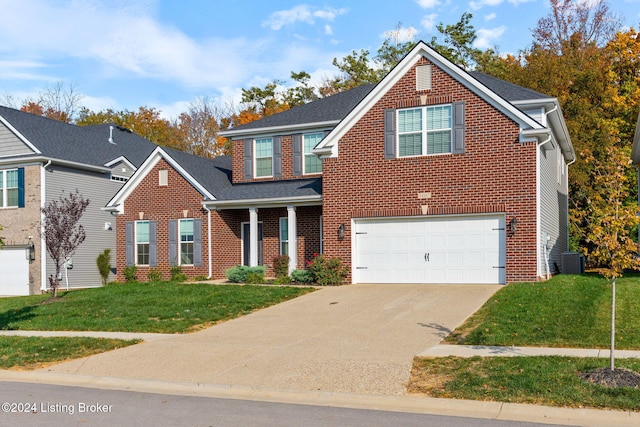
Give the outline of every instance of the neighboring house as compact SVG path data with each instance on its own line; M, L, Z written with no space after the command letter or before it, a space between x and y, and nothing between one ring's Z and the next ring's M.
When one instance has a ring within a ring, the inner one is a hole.
M78 249L62 276L62 287L92 287L101 285L101 279L96 264L97 255L109 247L112 251L112 266L115 267L115 255L116 219L103 209L108 200L116 193L153 150L156 145L120 127L105 125L79 127L5 107L0 107L0 223L4 228L0 233L6 244L0 251L0 295L25 295L39 293L48 288L48 277L55 274L55 266L45 251L41 229L42 223L41 208L49 202L77 191L91 201L81 221L86 233L86 240Z
M158 147L105 208L117 214L118 278L122 279L123 267L136 265L142 279L153 267L168 277L170 269L178 266L190 277L224 278L224 271L235 265L265 265L270 276L274 257L284 253L291 258L290 269L303 268L318 253L340 258L350 270L350 283L502 283L536 280L558 271L562 253L568 249L568 165L576 159L557 99L476 72L467 73L421 42L378 84L362 86L221 133L233 140L233 158L203 159Z

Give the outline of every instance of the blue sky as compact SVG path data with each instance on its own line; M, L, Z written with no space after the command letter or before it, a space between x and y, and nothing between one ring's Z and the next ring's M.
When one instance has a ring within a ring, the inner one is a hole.
M400 27L402 36L427 41L437 34L435 27L438 23L454 24L466 10L473 14L473 23L478 35L477 46L481 48L497 46L501 53L515 53L531 44L531 32L538 20L549 13L549 0L298 0L0 0L0 96L10 96L18 100L36 96L38 92L59 82L74 86L83 96L82 104L95 111L106 108L134 110L143 105L160 109L166 117L176 117L196 96L206 96L223 104L239 101L241 88L261 86L276 79L287 80L291 71L307 70L317 82L337 72L331 63L333 58L341 58L353 50L367 49L374 55L388 32ZM640 0L610 0L611 9L622 18L624 25L637 28L640 21Z

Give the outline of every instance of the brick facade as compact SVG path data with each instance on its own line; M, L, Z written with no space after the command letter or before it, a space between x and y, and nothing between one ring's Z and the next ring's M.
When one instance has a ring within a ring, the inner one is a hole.
M536 280L536 143L519 143L519 126L437 67L433 67L433 90L427 94L427 103L434 99L436 103L445 100L449 102L466 101L465 154L450 154L392 159L384 159L384 109L418 105L420 93L415 91L415 66L400 79L364 117L340 140L339 157L323 160L324 243L326 255L341 257L346 265L351 266L351 245L350 226L352 218L379 216L409 216L422 215L422 206L427 204L430 215L504 212L508 221L513 217L517 217L518 229L516 235L507 237L507 282ZM346 237L340 241L335 232L341 223L346 225ZM431 192L431 199L419 200L418 193ZM423 58L417 65L429 63Z
M145 280L151 268L161 272L164 279L170 278L168 225L170 220L185 218L200 218L202 222L202 247L203 261L201 266L182 266L182 272L190 278L209 276L209 256L211 257L211 278L216 279L224 279L226 269L242 264L242 223L249 222L249 209L231 209L206 211L202 206L203 196L169 164L164 160L160 160L137 186L125 201L124 214L117 216L117 281L124 281L124 270L126 266L126 223L141 220L156 221L158 226L157 235L157 253L158 265L154 267L138 266L137 274L138 280ZM298 268L304 268L304 261L312 259L314 254L320 252L320 217L322 210L320 206L302 206L296 208L298 227ZM263 256L267 276L273 276L273 259L280 254L279 227L279 218L288 216L286 207L278 208L259 209L258 214L259 221L263 223ZM168 170L168 186L159 186L159 170ZM211 216L211 254L209 255L209 215Z
M0 232L7 247L16 246L25 246L29 244L29 235L35 247L36 259L29 264L29 294L41 293L40 289L42 285L41 274L42 276L42 257L40 233L41 181L40 170L41 172L41 166L24 166L25 182L25 208L6 208L0 209L0 225L4 228Z

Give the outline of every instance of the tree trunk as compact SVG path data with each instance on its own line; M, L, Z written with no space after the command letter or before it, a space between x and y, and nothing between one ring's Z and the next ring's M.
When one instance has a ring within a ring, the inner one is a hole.
M616 279L614 276L612 279L612 293L611 316L611 328L610 359L610 369L613 371L615 368L615 360L614 356L615 340L615 315L616 293Z

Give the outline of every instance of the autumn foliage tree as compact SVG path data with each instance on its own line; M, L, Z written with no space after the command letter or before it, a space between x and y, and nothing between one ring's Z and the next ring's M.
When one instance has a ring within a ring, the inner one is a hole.
M85 239L86 235L83 227L79 222L89 204L89 199L84 199L76 189L76 193L70 193L68 197L61 197L57 200L50 201L41 209L43 217L43 234L47 251L55 265L55 276L49 275L49 286L54 298L57 297L57 291L59 287L62 268L67 259L71 257L79 246Z
M595 189L584 212L589 225L585 232L585 238L593 246L589 256L601 266L602 274L611 281L612 292L611 307L611 334L610 369L614 370L616 286L616 279L622 275L626 269L640 269L639 245L631 236L631 231L637 228L640 218L637 204L628 200L628 195L634 184L628 173L631 163L629 150L610 145L605 150L605 157L603 162L598 161L590 152L583 153L586 162L593 165L590 183Z

